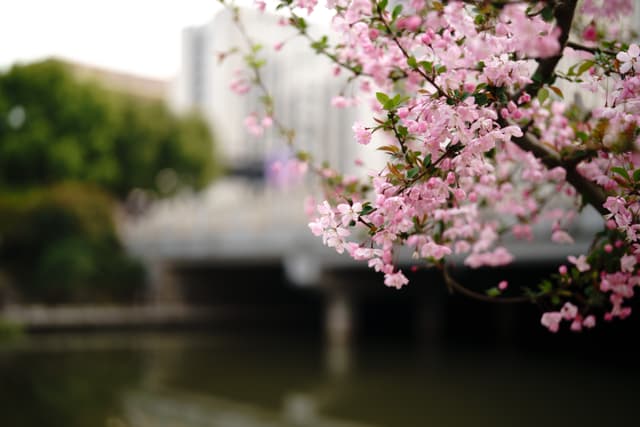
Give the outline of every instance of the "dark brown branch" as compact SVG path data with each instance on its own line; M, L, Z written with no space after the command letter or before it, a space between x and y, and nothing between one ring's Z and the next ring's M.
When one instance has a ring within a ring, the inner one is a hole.
M566 170L566 179L582 196L584 201L591 205L603 215L609 212L603 206L606 196L600 187L585 178L576 170L575 165L564 162L546 149L530 133L526 133L521 137L512 139L519 147L534 154L547 168L562 167ZM558 55L538 60L538 66L534 74L534 81L523 90L532 96L536 95L538 91L543 85L552 81L555 69L561 58L565 46L570 45L568 39L576 7L577 0L557 1L554 13L557 24L561 31L559 38L560 48Z
M483 302L493 303L510 304L530 302L533 301L528 297L524 296L518 297L492 297L479 292L474 291L464 286L452 277L446 264L442 269L443 277L448 287L451 291L456 292L467 297Z
M566 172L566 179L576 190L582 197L585 202L593 206L602 215L609 213L603 206L606 200L606 196L601 188L581 175L576 169L574 165L570 165L560 159L541 145L534 136L529 133L525 133L521 138L512 138L512 141L522 149L531 153L543 163L549 169L560 167L564 168Z
M567 44L568 39L576 7L577 0L557 1L554 13L557 25L561 32L558 40L560 45L559 53L554 56L538 60L538 66L534 74L534 81L525 87L524 91L528 93L533 97L544 84L552 82L555 69L562 56L564 48Z
M597 47L591 47L580 44L575 42L569 41L566 44L567 47L570 47L576 50L579 50L589 52L593 54L599 53L603 53L608 55L615 56L617 55L617 52L605 49L601 49Z

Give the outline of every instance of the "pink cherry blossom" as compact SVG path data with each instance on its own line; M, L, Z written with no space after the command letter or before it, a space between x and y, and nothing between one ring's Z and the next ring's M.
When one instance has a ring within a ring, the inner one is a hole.
M573 244L574 240L566 231L562 230L555 230L551 236L551 240L556 243L567 244Z
M400 270L396 272L391 274L385 274L384 284L390 287L394 288L399 289L408 283L408 280Z
M617 60L620 61L620 72L625 74L632 70L636 71L640 71L640 47L636 44L631 44L627 52L619 52L616 57Z
M636 264L637 262L636 256L632 255L625 255L620 258L621 271L626 272L633 272Z
M561 309L560 312L565 320L570 320L574 319L577 315L578 314L578 310L576 306L570 302L566 302Z
M554 333L559 330L560 323L563 318L562 314L559 312L547 312L542 315L541 320L542 325L549 329L549 331Z
M369 144L371 141L371 134L361 123L357 122L352 127L355 137L356 141L360 144L365 145Z
M596 323L596 321L595 316L591 315L588 315L583 321L583 326L586 328L591 328L595 327Z
M367 147L376 135L376 146L357 149L376 151L382 161L363 178L350 176L322 164L325 158L313 158L303 165L317 172L327 199L317 206L308 225L312 233L338 252L345 253L383 275L385 285L401 289L409 280L398 268L398 251L407 248L420 263L443 270L458 256L470 268L505 266L515 259L509 249L513 237L536 243L539 236L556 244L575 244L569 231L583 206L589 204L604 218L604 226L586 253L567 258L575 270L563 265L542 284L534 299L543 307L562 307L542 315L541 324L556 333L564 319L574 332L595 327L597 315L609 320L625 318L631 314L630 303L640 283L637 264L640 254L640 197L637 193L636 173L640 168L640 48L629 40L628 25L620 23L620 16L632 16L633 6L630 0L553 2L554 17L542 11L546 3L510 2L495 8L475 8L463 1L434 2L410 0L394 13L391 5L365 0L329 0L332 33L319 50L333 63L329 78L338 77L332 107L363 107L352 127L354 142ZM287 22L316 46L315 32L299 17L316 9L317 0L279 1L278 5ZM269 102L244 120L248 132L257 136L273 125L280 130L282 120L275 120L273 103ZM252 74L236 73L231 85L238 94L249 92L256 66L248 60ZM563 59L540 80L534 77L539 64L555 64L556 55ZM580 92L588 91L589 104L581 102ZM288 171L289 163L280 161L278 172ZM505 291L508 282L498 281L498 290ZM337 146L344 141L326 141L327 146ZM562 84L551 82L554 76L562 76ZM561 22L564 16L574 16L573 22ZM572 49L562 46L569 37ZM599 40L610 42L604 49Z
M587 263L586 256L584 255L580 255L580 256L576 258L575 256L569 256L567 257L568 261L574 264L578 270L578 271L583 272L590 270L591 266Z

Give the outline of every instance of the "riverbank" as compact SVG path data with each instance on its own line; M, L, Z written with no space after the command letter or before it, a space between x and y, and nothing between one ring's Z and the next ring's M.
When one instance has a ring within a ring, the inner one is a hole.
M27 331L35 331L117 329L175 328L227 324L244 325L254 327L264 325L267 318L269 324L286 322L302 314L299 310L284 310L280 307L234 306L195 306L179 304L122 306L86 305L77 306L71 305L46 306L42 305L9 305L0 310L0 322L13 325Z

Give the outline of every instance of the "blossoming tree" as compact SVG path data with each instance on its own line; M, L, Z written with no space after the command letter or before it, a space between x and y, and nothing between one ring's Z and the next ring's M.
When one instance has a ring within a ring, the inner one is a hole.
M353 95L334 98L336 107L373 100L370 120L353 124L354 143L370 145L373 134L385 134L385 143L374 148L386 154L384 167L364 182L347 181L336 172L316 166L304 152L298 155L324 178L327 199L318 206L309 228L327 245L364 262L384 275L384 285L400 289L409 282L393 259L398 247L410 247L418 260L441 270L449 289L478 299L500 302L534 301L543 308L541 323L554 333L565 322L573 331L594 327L598 319L626 318L632 312L628 303L640 281L640 48L633 41L632 23L623 20L633 12L631 0L449 1L327 0L327 7L333 11L332 25L339 39L311 36L305 16L316 8L317 0L278 0L277 7L300 35L309 39L312 49L335 63L337 73L348 73ZM567 228L577 212L588 204L603 216L603 225L587 253L571 256L553 275L517 297L502 295L508 284L505 280L483 293L469 289L451 277L448 258L461 257L469 268L506 266L515 259L503 243L505 236L532 240L532 226L550 222L549 239L559 244L573 242ZM292 136L273 114L273 99L264 95L264 119L259 123L253 115L251 128L276 124L289 140ZM255 44L245 58L254 84L266 91L260 79L261 60ZM591 94L589 108L573 94L579 92Z

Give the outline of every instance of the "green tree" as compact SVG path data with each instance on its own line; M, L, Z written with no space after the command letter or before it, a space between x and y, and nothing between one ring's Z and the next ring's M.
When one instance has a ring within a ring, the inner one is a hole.
M151 190L162 195L172 192L182 186L201 188L211 179L216 170L212 136L205 122L198 115L177 116L161 101L144 99L106 89L95 83L76 79L66 64L54 59L27 65L16 65L0 76L0 188L24 188L71 180L94 183L122 199L134 188ZM175 185L162 185L161 173L168 171L174 177Z
M95 186L76 183L67 183L44 188L25 191L0 193L0 233L2 240L0 247L1 265L17 283L19 290L25 299L50 302L132 300L140 290L143 280L143 271L138 262L127 256L119 242L112 214L113 208L113 199Z
M132 190L141 189L159 196L169 195L183 187L198 189L207 184L216 172L212 136L204 120L195 114L179 116L171 112L164 103L107 89L94 82L77 79L67 64L53 59L27 65L17 65L0 75L0 269L25 300L53 302L130 300L138 294L144 279L141 265L126 254L118 238L113 215L116 204L125 200Z

